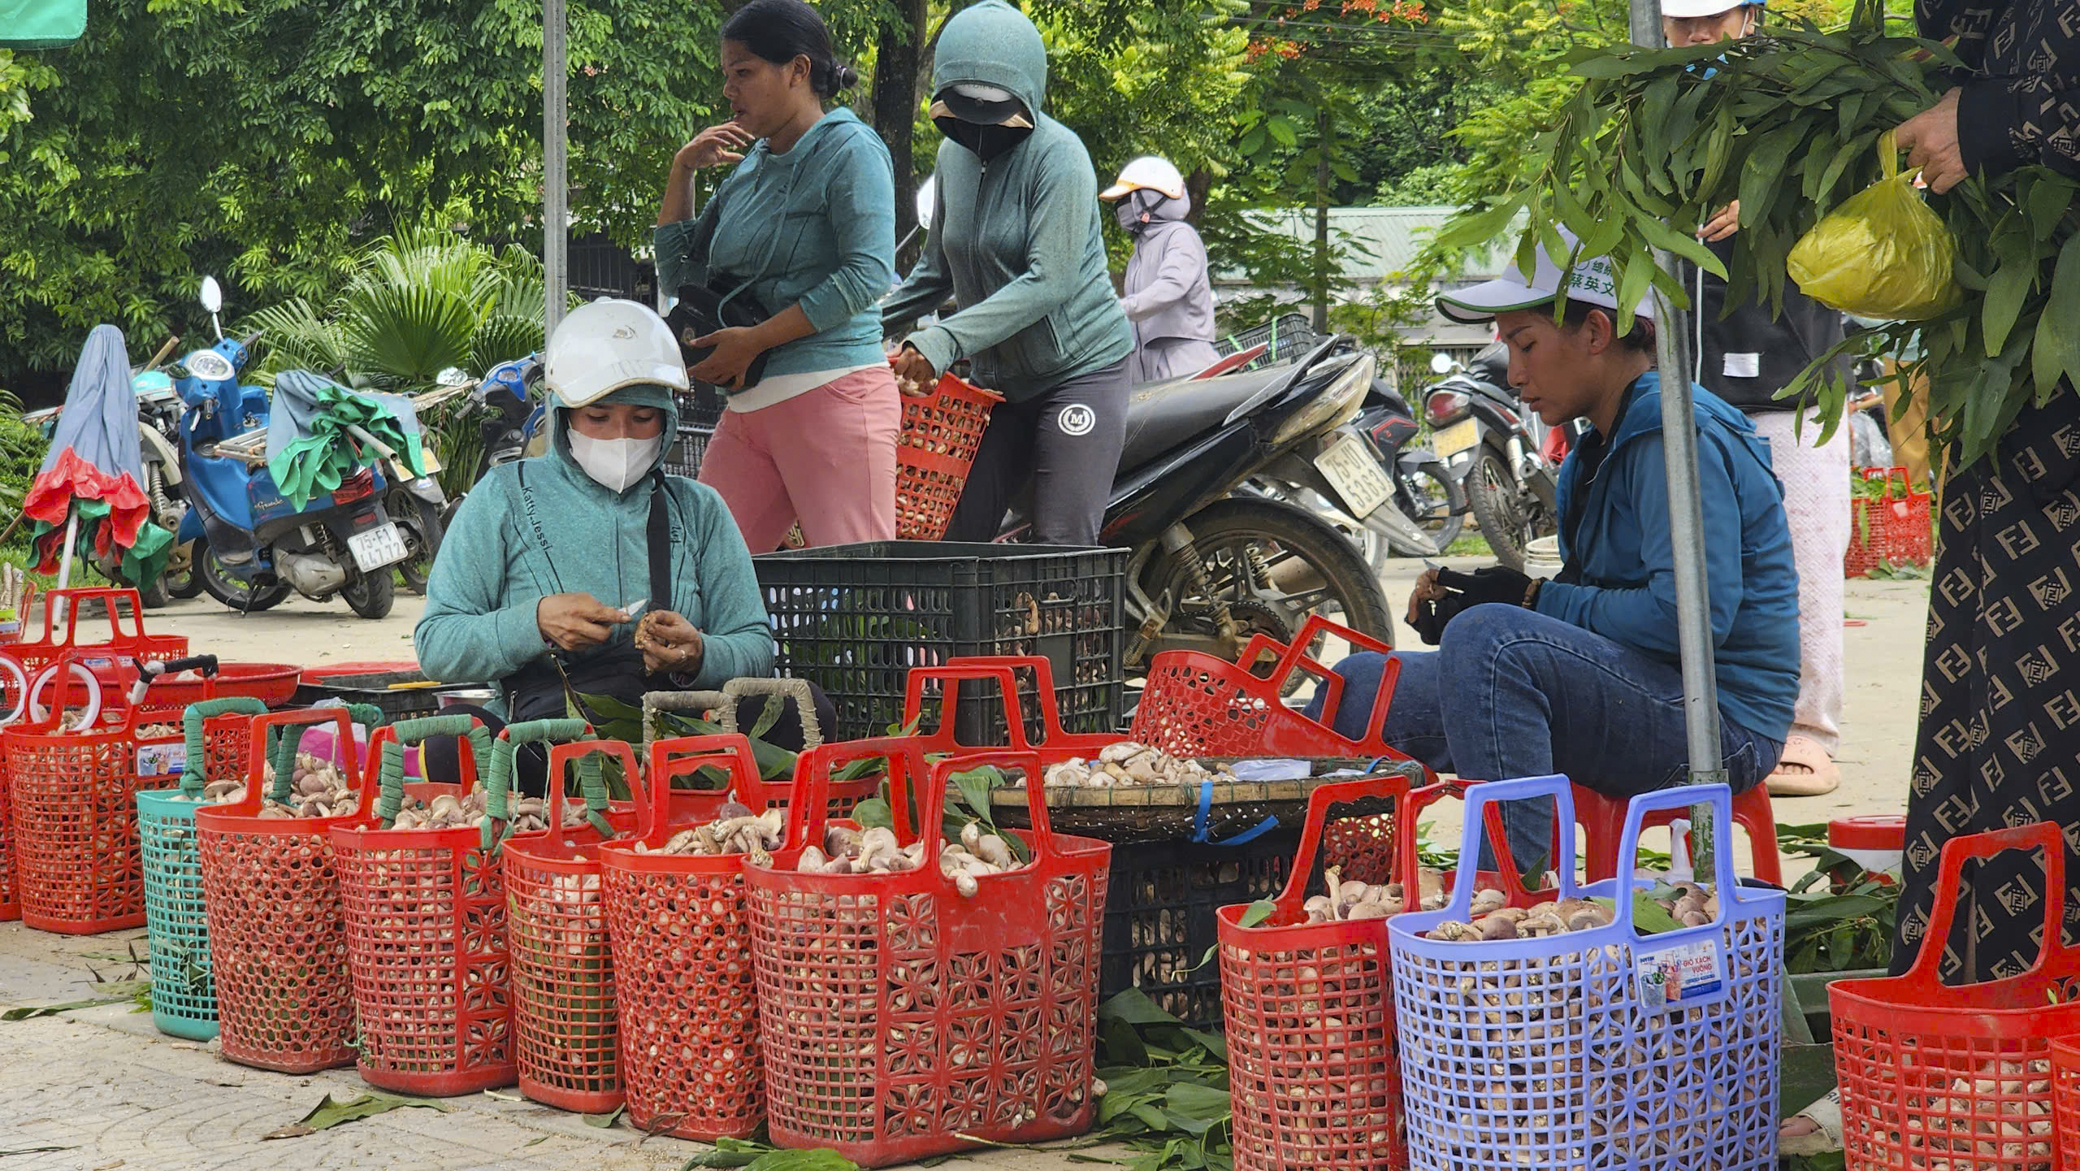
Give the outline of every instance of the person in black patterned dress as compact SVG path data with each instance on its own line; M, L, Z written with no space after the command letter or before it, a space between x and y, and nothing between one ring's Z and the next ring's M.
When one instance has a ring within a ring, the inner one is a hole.
M1933 577L1919 727L1911 776L1903 894L1893 961L1895 973L1912 966L1927 928L1938 857L1951 837L2047 819L2062 826L2067 846L2066 941L2080 937L2080 586L2080 397L2069 384L2044 405L2026 407L1993 453L1949 475L1940 496L1940 549ZM1997 175L2035 163L2080 177L2080 6L2051 0L1917 0L1916 17L1924 36L1955 40L1956 53L1972 70L1932 108L1901 126L1896 140L1938 195L1972 175ZM1946 982L1976 982L2018 974L2037 961L2045 878L2041 859L2011 852L1966 872L1966 887L1944 965Z

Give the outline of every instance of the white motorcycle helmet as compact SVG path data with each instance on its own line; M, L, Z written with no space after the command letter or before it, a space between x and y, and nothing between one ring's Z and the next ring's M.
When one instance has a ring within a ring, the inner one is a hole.
M669 326L650 308L631 300L608 298L587 303L566 316L547 343L544 376L546 386L558 405L571 409L583 407L630 385L660 385L677 392L687 392L690 386L681 350Z
M1109 202L1117 201L1138 189L1153 190L1173 199L1184 199L1187 193L1184 178L1173 164L1159 156L1144 156L1130 161L1121 171L1115 184L1100 193L1100 199Z

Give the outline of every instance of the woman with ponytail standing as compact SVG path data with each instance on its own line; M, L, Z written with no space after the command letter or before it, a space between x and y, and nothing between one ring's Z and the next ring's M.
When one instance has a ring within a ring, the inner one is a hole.
M894 539L896 446L901 417L900 398L882 346L878 301L893 282L894 183L889 153L874 131L843 106L826 112L823 104L858 77L836 60L821 16L803 0L749 0L721 28L721 61L732 120L698 134L674 157L654 238L660 282L667 294L718 296L728 321L745 314L758 320L681 341L708 352L688 370L692 378L720 388L728 407L703 457L699 480L719 492L753 553L775 550L798 520L811 546ZM725 163L737 164L695 217L690 193L693 172Z

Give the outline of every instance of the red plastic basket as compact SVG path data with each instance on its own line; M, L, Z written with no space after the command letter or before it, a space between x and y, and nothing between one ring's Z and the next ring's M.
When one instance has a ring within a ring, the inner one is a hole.
M1394 800L1393 820L1406 827L1391 877L1406 882L1417 867L1413 828L1422 809L1443 795L1463 795L1466 783L1450 782L1411 790L1407 778L1394 775L1323 785L1310 796L1308 819L1289 878L1272 915L1256 926L1242 926L1248 904L1224 906L1217 911L1223 1013L1229 1053L1234 1162L1238 1171L1365 1167L1396 1171L1408 1166L1385 918L1308 924L1303 907L1332 804L1377 797ZM1479 876L1508 894L1512 906L1530 906L1553 892L1527 893L1516 878L1505 847L1501 872ZM1486 808L1492 839L1504 840L1499 805Z
M220 1047L227 1061L296 1075L354 1063L355 1022L340 887L330 831L353 821L358 813L326 818L261 818L266 760L276 760L275 796L285 798L303 728L330 723L336 726L334 745L354 744L349 720L372 729L384 719L378 708L357 704L348 709L325 708L267 714L250 721L246 799L235 804L202 807L196 811L196 832L205 899L211 921L210 948L216 981ZM340 765L352 769L350 755Z
M1930 493L1913 490L1908 468L1894 467L1887 469L1863 469L1866 481L1883 480L1885 494L1880 498L1862 497L1852 499L1850 541L1845 555L1844 570L1846 578L1866 577L1879 563L1927 565L1933 558Z
M1109 844L1051 832L1041 786L1027 786L1032 831L1015 831L1030 847L1033 861L1023 869L980 878L978 895L963 899L938 868L944 794L953 770L990 763L1039 775L1039 758L1030 751L996 750L927 765L915 739L887 738L819 747L800 760L787 847L764 865L745 863L770 1133L780 1145L833 1148L863 1166L883 1166L993 1143L1027 1143L1077 1135L1091 1125L1095 1004ZM887 759L896 836L906 844L923 839L929 863L916 872L851 876L796 873L802 843L822 840L830 770L867 756ZM913 796L920 811L916 828L907 816Z
M2080 1033L2054 1039L2051 1052L2053 1076L2053 1109L2057 1166L2080 1169Z
M588 1113L607 1113L623 1103L622 1077L617 1053L616 978L609 951L600 847L632 825L633 815L624 807L611 821L597 754L618 758L631 786L640 780L634 751L624 742L583 739L592 729L578 720L557 720L508 727L501 735L502 745L549 739L571 741L550 746L547 774L548 832L516 836L505 844L503 860L512 979L513 1019L519 1088L527 1097L557 1108ZM564 829L565 778L572 763L578 764L588 823ZM511 784L510 748L494 747L493 785Z
M144 630L140 597L135 589L102 587L52 590L45 594L41 633L35 638L8 644L7 651L33 676L68 652L74 654L107 683L127 684L135 676L127 670L139 661L166 660L186 656L190 641L184 636L147 634ZM80 611L87 602L100 602L110 630L106 639L81 641Z
M144 884L138 836L136 790L163 787L178 775L172 749L185 741L178 725L186 705L123 706L114 693L105 692L101 718L81 732L58 729L73 680L74 651L53 661L59 672L51 707L53 718L40 724L18 724L0 731L0 750L7 758L9 817L22 922L37 929L68 934L93 934L143 925L145 918ZM140 736L141 727L173 724L167 735Z
M363 810L380 789L374 810L329 830L338 865L359 1040L358 1070L365 1081L384 1090L423 1096L452 1096L515 1083L518 1073L512 1050L506 908L499 854L504 799L498 786L488 789L495 820L480 828L399 831L389 828L407 791L428 800L441 795L464 796L477 782L479 762L491 757L491 739L481 724L467 715L416 719L378 729L373 737L361 796ZM458 737L461 784L403 784L403 749L438 734Z
M1002 397L970 385L950 373L942 375L931 395L920 397L902 396L903 420L898 440L896 497L898 540L934 541L942 539L959 499L994 406Z
M670 787L671 777L711 765L727 769L738 798L753 808L764 808L776 787L760 784L748 739L734 734L660 741L652 745L650 781L636 834L601 847L621 1031L622 1065L629 1119L639 1129L703 1141L755 1134L766 1112L741 855L708 856L637 853L635 843L659 848L681 829L711 821L727 793L703 790L694 801Z
M2067 948L2060 939L2065 910L2065 848L2058 826L2044 822L1948 840L1941 854L1929 927L1912 969L1899 977L1837 981L1829 987L1847 1167L1855 1171L2035 1171L2056 1166L2052 1119L2052 1037L2080 1031L2080 948ZM1972 985L1946 987L1940 979L1967 859L1987 859L2009 849L2042 850L2045 861L2043 950L2035 966L2020 975Z

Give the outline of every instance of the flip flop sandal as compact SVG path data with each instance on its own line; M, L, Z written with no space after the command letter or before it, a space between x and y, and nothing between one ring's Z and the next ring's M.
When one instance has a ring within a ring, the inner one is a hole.
M1797 797L1822 795L1834 791L1840 783L1840 768L1824 749L1814 740L1802 735L1792 735L1787 739L1776 769L1766 778L1767 790L1772 797ZM1786 770L1785 765L1803 766L1794 770Z
M1839 1089L1831 1090L1823 1097L1793 1115L1791 1119L1804 1119L1813 1123L1817 1129L1808 1134L1779 1138L1778 1153L1784 1156L1808 1156L1843 1151L1842 1124Z

